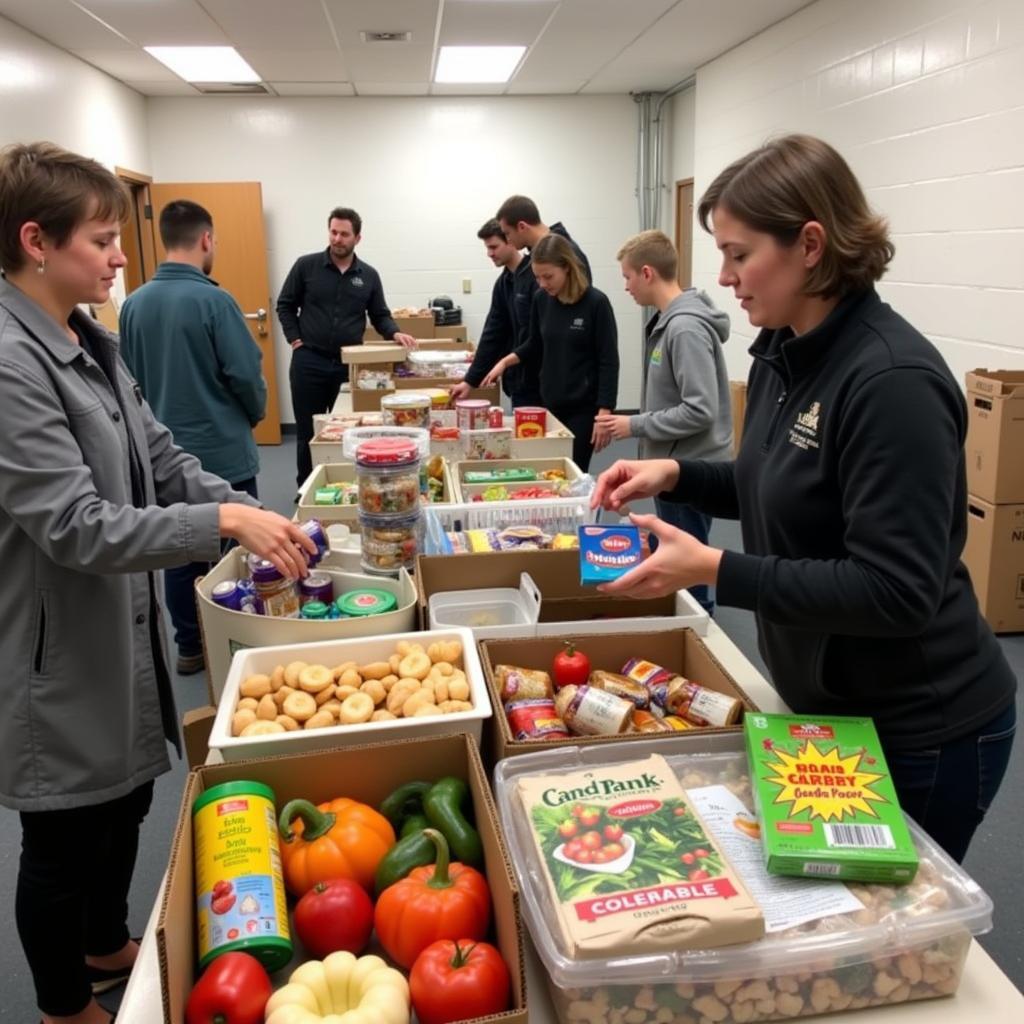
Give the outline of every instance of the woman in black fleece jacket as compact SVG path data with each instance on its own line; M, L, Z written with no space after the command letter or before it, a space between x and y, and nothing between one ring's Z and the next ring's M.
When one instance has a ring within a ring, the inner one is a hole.
M781 698L798 714L872 716L879 731L902 805L954 858L961 860L1005 773L1015 730L1015 677L979 610L961 554L966 535L965 402L944 360L928 340L879 299L873 287L894 254L885 222L870 211L858 182L841 156L824 141L793 135L766 145L723 170L702 198L698 214L722 253L721 285L732 288L760 334L750 350L753 357L742 446L734 463L618 462L600 478L593 502L615 510L629 500L663 493L716 517L741 519L745 553L715 550L651 517L633 517L660 537L657 554L604 590L645 597L703 583L717 586L717 603L750 609L757 617L759 646Z
M574 435L573 460L586 472L592 455L610 443L611 435L601 431L595 423L596 415L611 412L616 405L619 367L616 324L608 296L589 284L586 273L568 240L554 233L545 236L533 249L530 263L540 288L533 298L528 338L493 367L483 382L484 388L497 382L508 368L523 361L540 366L540 389L544 404Z

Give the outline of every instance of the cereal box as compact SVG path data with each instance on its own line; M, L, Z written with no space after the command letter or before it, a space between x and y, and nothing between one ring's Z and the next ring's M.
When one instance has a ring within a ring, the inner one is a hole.
M582 585L592 585L613 581L640 564L644 557L639 528L628 524L610 526L592 525L579 526L578 530L580 557L580 579Z
M874 725L870 719L848 717L818 718L750 713L744 719L746 741L768 872L781 875L814 876L878 883L905 883L913 880L919 861L899 804Z
M528 776L519 781L517 791L545 875L567 950L572 957L619 955L666 949L702 949L756 940L764 934L764 917L721 850L712 840L671 768L661 756L653 755L647 759L594 767L584 771Z

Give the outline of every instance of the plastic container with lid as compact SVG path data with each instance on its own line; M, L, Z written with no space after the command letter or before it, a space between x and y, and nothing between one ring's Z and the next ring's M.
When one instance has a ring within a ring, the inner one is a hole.
M362 617L381 614L394 610L397 603L395 595L387 591L371 588L366 588L349 592L339 597L336 603L339 612L349 617Z
M342 452L345 460L356 462L358 448L366 441L385 438L405 440L414 444L421 459L427 459L430 454L430 435L429 430L419 428L375 425L348 428L342 440Z
M432 403L430 396L424 393L412 391L398 391L380 399L384 425L423 428L429 428L430 414Z
M455 402L457 425L460 430L478 430L489 429L489 417L491 405L489 401L481 399L463 399Z
M522 897L524 917L546 971L559 1022L611 1021L611 1008L623 1008L623 1020L644 1024L667 1020L780 1020L949 995L957 989L972 936L989 931L992 924L993 901L908 818L921 863L915 881L903 886L845 884L862 907L821 917L808 916L806 906L823 897L825 883L816 880L770 878L803 921L772 926L767 911L778 914L779 901L758 897L754 866L732 862L766 914L770 932L760 941L712 949L630 955L626 949L611 957L577 960L568 957L531 830L518 798L517 781L529 775L554 776L616 761L633 761L665 750L664 743L636 741L599 747L567 747L499 760L495 770L494 791ZM732 751L668 755L667 760L691 798L702 791L714 800L717 792L745 806L733 823L740 833L739 818L756 834L747 761L739 740ZM802 906L793 884L814 889ZM601 893L597 874L590 874L595 895ZM748 859L763 870L761 851Z
M313 600L305 603L300 610L300 618L308 620L325 620L329 618L329 606L320 600Z
M300 596L295 581L286 577L269 561L250 554L248 559L251 576L255 591L256 605L262 615L281 618L293 618L299 616L300 606Z
M372 574L394 575L401 568L413 569L419 548L422 525L418 502L415 513L400 517L379 517L360 514L360 524L362 535L361 564L363 569Z
M360 512L373 516L404 516L420 509L420 456L415 443L410 440L384 437L365 441L356 450L356 466L358 482Z
M441 411L449 409L451 405L451 392L446 388L427 388L422 391L430 400L432 411Z

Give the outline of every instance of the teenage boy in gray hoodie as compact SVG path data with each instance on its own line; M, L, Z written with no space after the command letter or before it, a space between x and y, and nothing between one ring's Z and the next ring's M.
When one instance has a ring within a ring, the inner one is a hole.
M701 459L708 461L729 461L732 457L732 428L729 384L722 346L729 334L729 316L715 307L706 293L692 288L683 290L677 282L677 253L670 239L661 231L647 230L627 240L617 255L628 292L639 305L658 309L645 327L645 373L641 393L641 411L635 415L600 415L596 422L616 439L639 438L639 458ZM707 543L712 519L687 505L655 498L657 517ZM711 612L714 602L704 586L692 588L692 594Z

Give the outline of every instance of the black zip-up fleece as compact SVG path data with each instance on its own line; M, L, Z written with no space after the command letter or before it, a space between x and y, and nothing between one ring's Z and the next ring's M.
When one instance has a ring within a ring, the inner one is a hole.
M961 554L966 537L965 401L937 349L870 290L846 297L817 328L797 338L790 329L762 331L754 345L742 446L735 463L682 462L678 487L668 495L714 516L740 519L746 553L724 553L716 589L718 603L752 609L757 615L760 648L779 694L797 714L871 716L891 749L924 749L975 731L1013 703L1017 682L978 607Z

